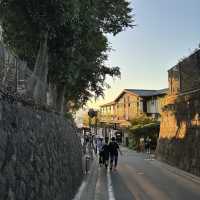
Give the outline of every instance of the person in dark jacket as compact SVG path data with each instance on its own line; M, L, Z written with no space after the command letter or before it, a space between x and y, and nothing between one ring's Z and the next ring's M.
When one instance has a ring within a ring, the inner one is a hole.
M102 149L103 145L103 139L101 138L99 138L97 142L97 147L99 154L99 165L101 166L103 163L103 147Z
M109 144L110 161L110 170L114 169L113 168L113 161L114 163L114 168L116 171L116 169L118 162L118 150L122 155L122 152L121 152L118 144L115 139L115 137L113 137L112 136L111 141Z
M108 138L105 138L105 142L102 148L103 156L103 163L107 169L108 166L109 156L109 151Z

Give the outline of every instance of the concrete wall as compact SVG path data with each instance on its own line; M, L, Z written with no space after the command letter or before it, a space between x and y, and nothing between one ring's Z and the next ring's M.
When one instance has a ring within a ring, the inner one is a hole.
M158 158L165 161L170 164L197 175L200 176L200 91L193 91L186 95L170 96L166 99L166 104L163 111L160 129L160 133L159 140L157 148L157 154Z
M42 111L34 111L31 107L26 107L16 102L12 104L7 103L7 99L3 101L0 97L0 199L19 200L37 200L70 200L78 188L82 180L83 175L82 171L82 167L80 141L75 132L73 125L61 116L55 114Z

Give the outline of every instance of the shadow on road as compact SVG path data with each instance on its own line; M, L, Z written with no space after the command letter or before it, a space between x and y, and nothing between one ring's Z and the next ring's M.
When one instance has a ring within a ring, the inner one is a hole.
M127 200L135 200L135 198L134 197L125 184L122 178L118 172L116 171L117 172L113 172L109 173L111 174L112 183L115 196L115 199L118 200L126 199Z

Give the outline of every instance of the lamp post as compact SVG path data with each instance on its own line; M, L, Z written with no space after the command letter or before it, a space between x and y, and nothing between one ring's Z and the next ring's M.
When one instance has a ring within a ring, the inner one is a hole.
M88 115L90 118L91 119L95 117L95 133L97 136L97 111L96 111L93 109L89 109L88 114ZM90 123L90 125L91 125L91 124Z
M88 114L89 118L91 119L95 117L95 135L97 135L97 111L96 111L93 109L89 109ZM93 138L94 139L92 136L92 142L93 140L92 145L93 143L93 148L95 151L96 154L97 152L97 143L96 142L97 142L95 137L95 146L94 145L93 141L94 142ZM91 122L90 125L91 127Z

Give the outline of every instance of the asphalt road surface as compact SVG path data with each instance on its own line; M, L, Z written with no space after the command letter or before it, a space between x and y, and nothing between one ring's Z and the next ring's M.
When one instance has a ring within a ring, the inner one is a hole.
M145 154L135 152L122 147L123 155L119 157L119 162L117 170L115 171L106 170L104 167L99 167L97 164L93 166L90 176L90 180L86 181L88 182L80 195L79 199L90 200L158 200L200 200L200 178L194 176L177 169L158 161L153 159L152 156L150 160Z

